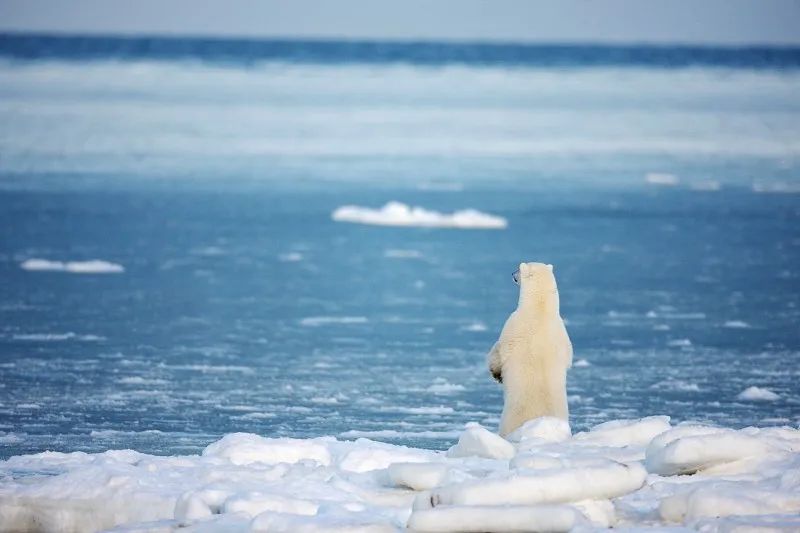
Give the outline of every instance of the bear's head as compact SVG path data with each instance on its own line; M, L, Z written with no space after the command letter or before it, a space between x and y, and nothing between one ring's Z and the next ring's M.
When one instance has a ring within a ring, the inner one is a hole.
M553 270L553 266L549 264L531 262L529 263L520 263L518 272L515 272L514 279L520 286L520 304L537 302L558 309L558 291Z

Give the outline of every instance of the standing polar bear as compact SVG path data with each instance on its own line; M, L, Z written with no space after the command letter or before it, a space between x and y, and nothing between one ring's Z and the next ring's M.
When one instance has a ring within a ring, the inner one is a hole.
M500 434L506 436L527 421L542 416L553 416L568 420L568 408L566 390L566 373L572 362L572 346L563 321L559 313L559 296L552 265L537 263L522 263L513 277L520 287L518 307L507 319L499 338L488 355L488 364L491 375L504 386L504 405L500 425Z

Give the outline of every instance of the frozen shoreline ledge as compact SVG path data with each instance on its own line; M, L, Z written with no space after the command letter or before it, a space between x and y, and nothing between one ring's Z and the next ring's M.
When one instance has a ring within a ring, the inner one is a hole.
M787 427L731 429L692 423L671 425L667 416L609 422L573 436L565 422L550 417L531 421L505 439L476 424L469 424L450 451L444 452L398 446L365 439L342 441L329 436L311 439L269 438L243 433L230 434L209 445L201 455L166 457L121 450L93 454L47 452L0 461L0 530L5 531L166 531L335 531L339 532L390 531L568 531L577 528L684 526L713 532L763 527L775 532L800 530L800 429Z

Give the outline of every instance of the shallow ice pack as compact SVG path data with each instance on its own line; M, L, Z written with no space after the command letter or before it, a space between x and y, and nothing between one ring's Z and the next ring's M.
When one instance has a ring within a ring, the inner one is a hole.
M759 527L796 530L800 488L800 431L791 427L735 430L690 424L671 427L664 416L602 424L573 438L566 423L552 419L531 420L511 436L512 442L474 423L468 426L448 453L365 440L345 441L329 437L310 439L267 438L250 434L231 434L208 446L201 455L169 457L151 456L128 450L94 454L50 452L0 461L0 531L90 532L116 528L120 531L172 531L179 528L194 532L297 531L448 531L565 531L587 527L687 526L705 531L730 531Z

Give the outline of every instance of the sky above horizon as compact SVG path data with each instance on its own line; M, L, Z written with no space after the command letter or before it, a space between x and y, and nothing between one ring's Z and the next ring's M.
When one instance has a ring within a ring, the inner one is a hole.
M127 34L366 39L632 43L678 43L734 45L757 44L800 45L800 0L604 0L407 0L399 3L382 0L260 0L167 0L141 0L137 2L118 0L0 0L0 31Z

